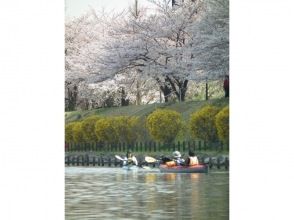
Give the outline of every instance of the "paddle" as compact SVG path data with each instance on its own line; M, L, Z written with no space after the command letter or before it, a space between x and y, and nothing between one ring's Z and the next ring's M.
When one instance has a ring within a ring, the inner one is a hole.
M119 160L126 161L128 160L126 159L124 159L117 155L114 156Z
M124 159L118 155L115 155L115 157L119 160L124 161L124 162L128 160L129 159ZM142 165L142 168L146 169L150 169L149 168L143 167ZM136 159L136 163L139 163L137 161ZM137 164L134 165L139 166Z
M158 162L158 160L154 158L149 156L145 156L145 161L149 163L153 163Z

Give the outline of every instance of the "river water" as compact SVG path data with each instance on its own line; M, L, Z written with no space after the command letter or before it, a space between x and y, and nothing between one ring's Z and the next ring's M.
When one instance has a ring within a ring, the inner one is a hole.
M185 219L208 220L229 220L229 173L225 171L211 171L207 174L168 174L160 173L158 169L130 171L124 170L121 168L95 168L73 167L65 167L65 220L72 220L95 219L130 219Z

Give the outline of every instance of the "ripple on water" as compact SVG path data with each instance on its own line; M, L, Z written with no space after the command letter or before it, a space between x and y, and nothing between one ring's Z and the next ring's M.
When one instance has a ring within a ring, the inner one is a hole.
M166 175L158 172L130 172L117 168L99 168L69 167L65 169L65 219L75 220L86 219L177 219L184 219L227 220L229 215L229 188L228 173L219 173L192 175L187 174L183 175L179 174Z

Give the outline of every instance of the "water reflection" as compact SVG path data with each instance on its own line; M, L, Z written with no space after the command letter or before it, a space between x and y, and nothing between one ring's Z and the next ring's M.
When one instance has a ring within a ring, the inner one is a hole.
M163 179L166 181L175 181L177 176L177 174L173 173L164 173L163 175ZM179 175L178 175L179 177L181 176Z
M159 173L158 170L144 171L127 171L117 168L73 168L67 167L65 170L65 219L166 219L228 220L229 212L229 177L228 173L188 174Z
M150 183L154 183L156 180L157 175L153 173L146 173L145 176L145 183L148 183L146 184Z

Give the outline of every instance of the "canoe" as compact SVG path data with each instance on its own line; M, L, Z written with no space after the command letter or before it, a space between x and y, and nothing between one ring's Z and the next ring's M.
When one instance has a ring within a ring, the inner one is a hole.
M163 165L163 164L159 166L160 171L164 173L207 173L208 171L208 166L206 165L200 165L202 164L191 166L176 166L168 167L167 165Z
M144 170L149 171L147 170L151 170L151 168L147 166L139 166L141 167L134 165L129 165L131 166L126 165L121 167L123 168L122 169L130 171Z
M134 165L129 165L131 166L126 165L121 167L123 168L121 169L128 170L137 170L140 168L138 166Z

